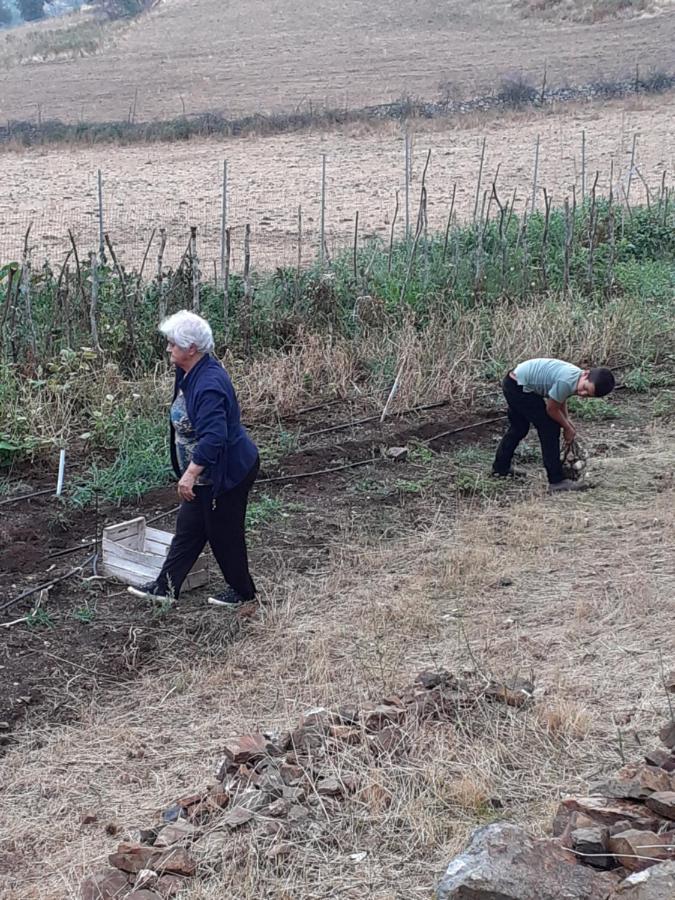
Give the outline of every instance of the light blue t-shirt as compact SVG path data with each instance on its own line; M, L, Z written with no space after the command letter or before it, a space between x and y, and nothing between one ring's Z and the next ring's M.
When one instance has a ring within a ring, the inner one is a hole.
M580 368L571 364L557 359L545 358L537 358L520 363L514 370L518 385L522 386L524 391L535 393L543 397L549 397L559 403L563 403L576 392L579 379L583 372Z

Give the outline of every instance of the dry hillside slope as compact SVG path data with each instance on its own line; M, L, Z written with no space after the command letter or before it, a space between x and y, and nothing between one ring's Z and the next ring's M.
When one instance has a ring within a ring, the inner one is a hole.
M33 118L40 103L42 117L91 120L126 119L138 88L137 119L170 118L181 114L184 100L188 113L213 109L233 114L290 109L306 103L357 106L386 101L402 95L435 97L441 82L450 82L469 95L491 88L504 73L523 70L540 77L547 62L550 83L584 80L627 72L638 62L643 69L672 66L672 48L675 44L675 12L670 9L657 16L609 21L598 25L559 24L521 17L505 0L450 0L441 4L428 0L399 0L370 3L352 0L337 4L321 0L311 4L300 0L169 0L115 36L95 54L68 59L25 62L0 75L0 120Z

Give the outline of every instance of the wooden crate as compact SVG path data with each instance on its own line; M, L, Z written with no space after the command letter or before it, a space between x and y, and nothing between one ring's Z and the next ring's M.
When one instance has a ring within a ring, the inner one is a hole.
M155 580L158 576L166 558L173 535L168 532L147 526L143 516L105 528L102 537L102 569L104 574L118 579L130 585L139 586ZM188 575L181 589L184 592L205 584L208 579L208 567L206 558L203 554L197 561Z

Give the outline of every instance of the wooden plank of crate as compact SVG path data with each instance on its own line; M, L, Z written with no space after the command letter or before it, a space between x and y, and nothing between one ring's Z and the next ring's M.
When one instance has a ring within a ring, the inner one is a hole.
M174 534L163 530L151 527L146 527L145 534L146 541L154 541L168 546L171 542L173 540Z
M104 539L102 546L104 560L111 560L135 562L141 564L147 564L154 567L159 571L164 563L166 556L166 552L157 553L153 553L146 550L137 550L118 542L109 542Z
M156 576L157 572L146 567L142 567L126 563L122 566L107 562L103 562L102 569L104 574L110 577L114 577L126 583L138 586L146 583L152 580Z
M121 542L133 545L137 548L141 547L145 532L145 518L141 516L119 524L106 527L103 531L103 536L114 542Z

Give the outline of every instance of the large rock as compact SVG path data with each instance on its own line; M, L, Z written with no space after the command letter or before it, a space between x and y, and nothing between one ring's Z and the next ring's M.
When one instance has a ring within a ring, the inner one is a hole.
M653 793L647 801L647 806L653 811L661 816L670 820L675 820L675 791Z
M609 842L609 850L614 855L618 862L631 872L641 871L662 860L667 861L671 860L675 855L670 849L672 842L670 835L632 829L628 829L610 837Z
M613 798L633 800L644 800L656 792L663 792L675 790L675 776L669 773L662 768L644 764L626 765L617 772L615 776L600 784L595 786L594 793Z
M644 871L632 874L621 883L612 898L618 900L672 900L675 896L675 862L666 862L654 866Z
M117 900L127 894L131 889L128 879L124 873L116 869L109 869L88 877L84 881L81 886L81 900Z
M602 796L590 796L588 797L572 797L564 799L558 809L553 824L553 835L557 837L563 835L571 828L599 825L609 827L621 822L628 822L632 828L647 830L658 830L664 822L662 818L642 804L626 800Z
M437 891L437 900L605 900L619 881L616 877L578 864L572 855L555 842L547 840L537 840L518 827L507 823L495 823L478 829L473 832L468 848L450 863Z

